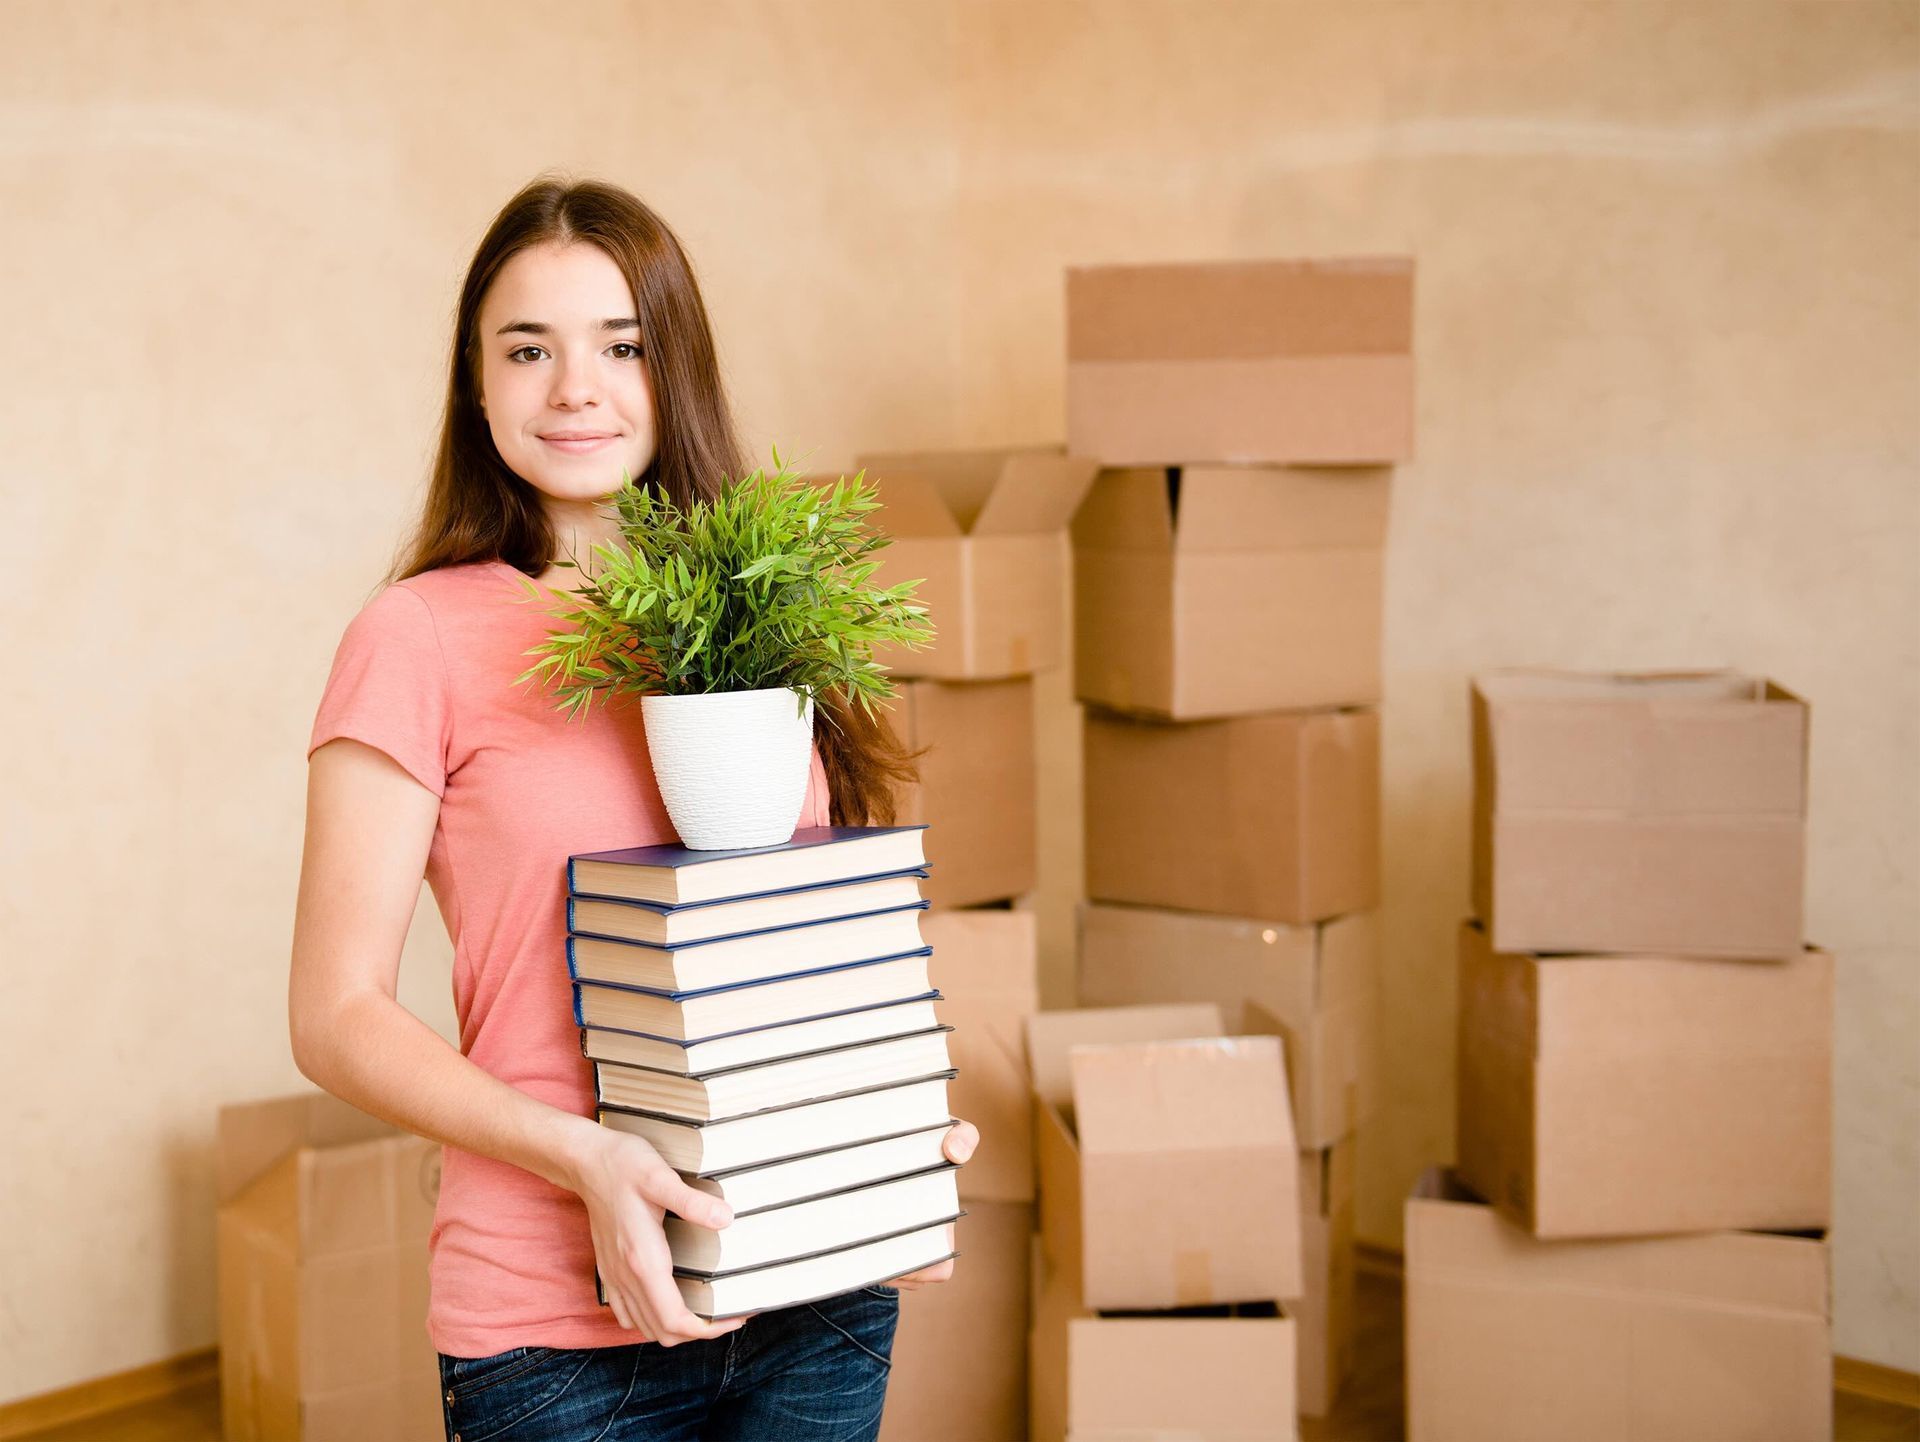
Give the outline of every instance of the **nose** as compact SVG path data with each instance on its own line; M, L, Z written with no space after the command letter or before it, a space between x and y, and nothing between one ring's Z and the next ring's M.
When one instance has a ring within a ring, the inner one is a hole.
M599 388L592 357L562 359L555 368L550 401L556 408L577 409L597 400Z

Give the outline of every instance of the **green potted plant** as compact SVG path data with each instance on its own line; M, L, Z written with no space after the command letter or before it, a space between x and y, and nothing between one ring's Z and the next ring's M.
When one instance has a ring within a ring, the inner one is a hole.
M868 583L887 538L865 524L880 502L862 472L829 485L813 483L782 463L776 447L772 474L759 468L684 510L624 475L615 495L621 541L592 547L597 574L568 560L585 578L578 592L553 591L556 618L571 624L524 653L541 657L514 684L541 679L557 688L559 707L571 718L585 714L596 695L639 694L650 757L663 800L683 844L699 850L779 845L792 837L805 801L817 697L832 689L867 712L893 694L893 681L870 654L880 641L923 648L932 636L925 608L909 600L916 581L885 588ZM531 600L545 589L522 577Z

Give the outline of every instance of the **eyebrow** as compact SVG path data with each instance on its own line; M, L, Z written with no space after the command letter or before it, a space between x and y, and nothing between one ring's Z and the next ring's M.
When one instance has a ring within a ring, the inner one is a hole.
M523 333L544 336L553 333L553 327L541 322L525 320L514 320L500 328L495 334ZM599 324L599 330L606 332L639 328L639 320L632 318L603 319Z

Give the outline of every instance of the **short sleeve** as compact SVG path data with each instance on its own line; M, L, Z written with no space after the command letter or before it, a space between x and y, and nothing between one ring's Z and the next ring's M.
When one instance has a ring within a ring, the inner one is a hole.
M316 715L306 755L332 739L347 737L382 750L437 796L445 795L450 743L451 712L447 671L429 606L418 593L402 584L391 584L366 604L348 625L339 644Z

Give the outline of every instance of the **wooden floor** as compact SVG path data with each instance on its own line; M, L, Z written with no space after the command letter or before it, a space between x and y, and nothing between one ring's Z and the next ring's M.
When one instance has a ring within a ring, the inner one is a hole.
M1356 1365L1333 1415L1323 1420L1302 1419L1301 1442L1400 1442L1404 1434L1402 1382L1402 1343L1399 1282L1394 1276L1363 1270L1359 1276ZM221 1442L217 1385L208 1382L163 1401L131 1408L123 1412L34 1434L32 1442ZM1835 1442L1920 1442L1920 1411L1845 1393L1835 1393ZM368 1439L364 1442L416 1442L412 1439ZM951 1442L976 1442L957 1437Z

